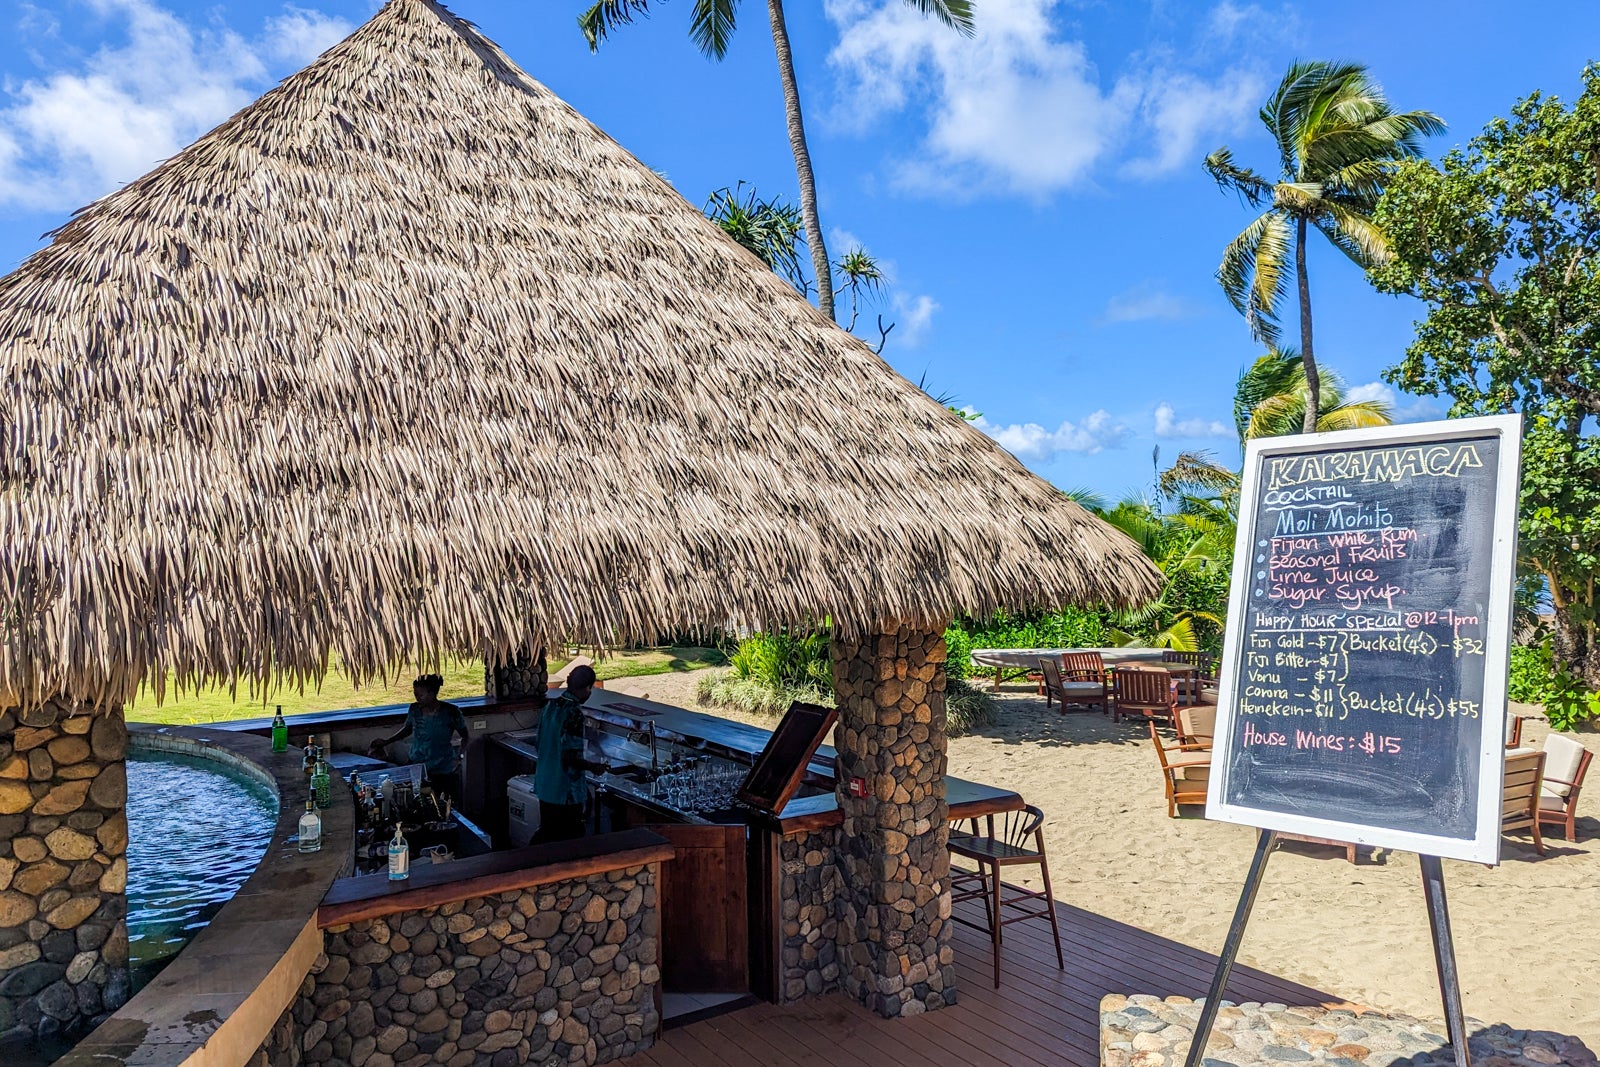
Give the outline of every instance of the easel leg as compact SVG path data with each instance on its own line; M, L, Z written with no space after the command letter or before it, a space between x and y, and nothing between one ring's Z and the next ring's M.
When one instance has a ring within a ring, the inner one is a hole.
M1204 1057L1204 1050L1218 1013L1223 995L1243 938L1245 928L1263 877L1265 867L1276 840L1275 831L1262 829L1259 833L1256 851L1202 1011L1186 1061L1186 1067L1198 1067Z
M1420 859L1427 907L1443 1001L1448 1035L1451 1042L1457 1067L1470 1067L1470 1056L1458 974L1456 966L1441 860L1437 857L1422 855Z

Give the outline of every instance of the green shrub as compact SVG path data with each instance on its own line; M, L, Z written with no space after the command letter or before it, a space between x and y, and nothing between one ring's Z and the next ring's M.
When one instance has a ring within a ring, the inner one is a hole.
M828 633L824 630L800 635L782 631L771 633L756 633L741 641L729 661L733 676L740 679L758 681L775 690L786 688L831 688L832 680Z
M947 707L947 734L951 737L958 737L977 729L994 725L998 720L998 704L990 693L973 686L963 679L951 677L947 681L946 697Z
M1543 703L1552 691L1554 672L1548 643L1542 642L1534 646L1515 645L1511 646L1508 686L1508 695L1511 700L1529 703Z
M1507 695L1514 701L1543 704L1548 721L1555 730L1568 730L1589 719L1600 718L1600 693L1590 692L1581 680L1555 668L1547 641L1533 646L1515 646L1511 648Z
M744 713L777 717L782 714L796 701L832 706L836 703L831 689L826 690L813 686L774 685L763 679L751 677L738 677L732 669L706 674L696 684L696 697L703 705L733 709Z
M951 625L944 634L947 648L947 676L952 682L969 678L973 669L970 654L975 645L969 632L958 625Z

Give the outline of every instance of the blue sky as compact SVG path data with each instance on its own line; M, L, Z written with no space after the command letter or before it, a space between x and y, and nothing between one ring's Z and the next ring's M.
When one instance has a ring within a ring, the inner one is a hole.
M893 285L869 314L898 323L883 354L899 371L983 413L983 426L1051 481L1117 496L1149 485L1154 447L1168 460L1182 449L1207 449L1236 462L1229 405L1236 373L1259 353L1212 277L1222 248L1250 216L1204 176L1199 160L1223 142L1244 162L1268 169L1274 160L1254 112L1293 58L1350 59L1368 64L1398 107L1433 109L1451 125L1433 153L1463 142L1533 88L1573 97L1600 30L1600 8L1574 0L1551 0L1531 19L1517 5L1466 2L1359 5L1036 0L976 0L980 32L972 41L919 18L900 0L825 0L788 6L830 253L860 242L891 269ZM0 0L0 271L10 271L77 207L143 172L313 57L377 9L369 0L251 0L226 6L175 0ZM527 69L700 204L711 190L745 179L764 193L792 195L795 182L764 4L746 3L730 57L717 65L699 56L686 36L687 2L672 0L590 56L573 20L574 3L460 0L451 9L477 23ZM1318 355L1364 395L1383 394L1378 374L1401 356L1420 308L1374 292L1329 246L1310 252ZM1439 415L1442 403L1395 395L1403 419Z

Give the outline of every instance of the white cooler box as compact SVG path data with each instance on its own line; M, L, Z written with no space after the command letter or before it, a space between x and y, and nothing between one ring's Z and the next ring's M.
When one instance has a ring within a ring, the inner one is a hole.
M540 804L535 792L533 775L521 775L509 779L507 783L508 813L508 829L512 847L526 846L540 827Z

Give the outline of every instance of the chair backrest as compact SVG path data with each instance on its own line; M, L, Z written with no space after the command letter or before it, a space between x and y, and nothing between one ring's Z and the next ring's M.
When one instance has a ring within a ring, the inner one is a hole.
M1185 664L1197 668L1197 675L1201 677L1210 678L1214 677L1215 669L1215 659L1211 654L1201 651L1184 651L1165 649L1162 655L1162 662L1167 663Z
M1062 687L1062 676L1060 668L1054 657L1041 657L1039 662L1047 688L1059 692Z
M1520 747L1524 721L1526 717L1512 714L1508 714L1506 728L1506 745L1508 749Z
M1175 724L1175 728L1180 742L1210 744L1214 738L1216 715L1216 708L1212 706L1185 706L1178 709Z
M1538 751L1510 753L1505 760L1502 812L1502 828L1513 828L1529 825L1536 819L1545 758L1545 753Z
M1101 654L1097 652L1068 652L1061 655L1061 664L1064 676L1071 681L1098 681L1103 683L1105 676L1105 666Z
M1578 790L1582 783L1582 776L1586 774L1588 750L1578 741L1560 734L1551 733L1544 741L1544 787L1546 791L1564 798Z
M1119 667L1115 674L1115 689L1117 703L1122 706L1170 708L1173 703L1170 688L1171 676L1166 670L1158 668Z

